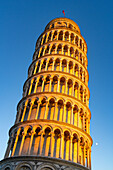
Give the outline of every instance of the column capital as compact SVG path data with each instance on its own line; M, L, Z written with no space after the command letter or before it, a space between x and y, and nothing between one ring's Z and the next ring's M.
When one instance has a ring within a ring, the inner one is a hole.
M55 62L56 58L53 58L53 62Z
M60 80L60 78L62 77L58 76L58 80Z
M51 81L53 78L53 77L49 77Z
M50 49L53 45L54 44L49 44Z
M52 132L49 134L54 135L54 131L50 131Z
M39 100L36 102L39 104L42 102Z
M43 135L44 133L43 129L42 131L41 129L40 134Z
M64 137L64 132L62 132L61 135L61 137Z
M40 64L42 64L44 60L44 59L40 60L39 59Z
M73 139L73 135L70 135L70 139L72 140Z
M74 108L74 104L71 105L72 109Z
M65 101L63 105L66 106L66 102Z
M36 82L41 78L39 77L37 77L36 80Z
M32 99L31 103L30 101L30 106L32 106L34 104L35 100L36 99Z
M45 81L46 78L45 75L42 79L42 81Z
M23 131L22 134L22 136L25 136L27 133L27 131Z
M67 60L67 63L68 65L70 61Z

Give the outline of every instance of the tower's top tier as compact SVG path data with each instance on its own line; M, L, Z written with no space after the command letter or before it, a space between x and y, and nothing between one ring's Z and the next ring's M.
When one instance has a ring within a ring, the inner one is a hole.
M68 28L73 30L79 33L80 33L80 30L78 26L73 20L66 18L56 18L54 19L48 23L46 27L45 26L45 30L53 28Z

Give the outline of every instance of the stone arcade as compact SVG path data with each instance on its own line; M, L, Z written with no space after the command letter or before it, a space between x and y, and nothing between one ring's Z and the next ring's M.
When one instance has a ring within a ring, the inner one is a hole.
M49 22L44 31L37 40L32 62L28 70L28 78L25 82L23 88L23 96L17 107L17 114L15 123L9 131L9 140L4 159L0 161L0 169L5 170L77 170L86 170L91 169L91 153L92 139L90 136L90 124L91 114L89 108L89 101L90 93L88 88L87 53L87 45L80 32L78 25L73 21L67 18L56 18Z

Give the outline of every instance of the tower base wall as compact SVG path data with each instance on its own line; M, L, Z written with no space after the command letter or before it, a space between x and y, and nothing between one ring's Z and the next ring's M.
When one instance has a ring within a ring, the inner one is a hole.
M36 156L38 157L32 156L21 156L19 157L12 157L4 159L1 161L0 162L0 170L5 170L6 168L10 168L7 170L25 170L23 169L30 170L48 170L46 169L51 170L89 170L89 168L87 168L79 164L75 163L74 163L70 161L63 160L59 158L44 157L40 156L42 157Z

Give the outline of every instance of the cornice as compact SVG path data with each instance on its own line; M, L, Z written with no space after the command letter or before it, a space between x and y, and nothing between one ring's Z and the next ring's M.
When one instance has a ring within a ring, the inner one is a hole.
M53 73L60 74L63 76L63 75L67 75L66 76L68 75L70 77L71 77L76 80L76 79L82 83L86 88L88 91L89 97L90 99L90 92L88 86L85 84L87 83L85 83L80 79L78 78L74 75L66 72L58 71L42 71L44 72L37 73L29 77L25 82L23 86L24 89L25 85L27 82L28 81L34 77L34 78L40 75L40 76L44 74L44 73L47 74Z
M31 97L35 97L34 98L41 94L42 96L44 93L45 96L49 94L51 95L55 95L53 96L58 95L63 96L65 98L66 97L75 101L76 102L80 103L82 106L86 108L86 110L88 110L90 117L91 120L91 113L89 107L85 104L76 98L72 96L62 93L58 92L36 92L38 93L31 94L27 96L22 98L19 102L17 106L17 111L18 109L18 108L21 102L27 99L31 99Z
M90 135L86 132L80 128L74 125L60 121L53 120L41 119L35 120L37 119L33 120L29 120L15 124L10 128L9 133L9 137L11 132L11 131L16 128L20 128L18 127L22 125L27 125L25 126L30 125L36 123L37 125L37 123L41 125L42 121L44 123L48 123L46 124L51 125L53 124L57 126L58 124L60 128L61 126L62 128L62 126L66 128L71 129L72 128L71 132L74 128L75 131L80 132L86 136L88 137L86 138L89 138L91 142L91 146L93 143L93 141Z

